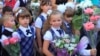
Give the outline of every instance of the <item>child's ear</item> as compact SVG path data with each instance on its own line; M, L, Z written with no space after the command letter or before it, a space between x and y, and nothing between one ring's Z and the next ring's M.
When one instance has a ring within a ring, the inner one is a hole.
M43 6L39 6L41 7L39 8L43 10Z

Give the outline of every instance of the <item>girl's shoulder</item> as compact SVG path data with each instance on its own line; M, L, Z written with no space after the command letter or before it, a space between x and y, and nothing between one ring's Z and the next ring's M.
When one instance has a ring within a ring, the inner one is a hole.
M44 40L52 40L53 36L52 38L52 34L50 30L47 30L43 37Z

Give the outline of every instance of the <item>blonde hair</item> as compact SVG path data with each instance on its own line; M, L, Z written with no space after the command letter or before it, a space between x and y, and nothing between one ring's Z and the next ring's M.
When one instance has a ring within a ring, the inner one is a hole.
M61 15L62 20L63 18L63 16L61 12L57 10L56 10L52 11L52 12L48 17L48 18L44 24L43 26L43 30L42 31L44 35L45 33L45 32L51 28L51 24L50 23L52 14L53 15L57 15L57 14ZM61 28L64 29L65 29L64 25L62 23Z

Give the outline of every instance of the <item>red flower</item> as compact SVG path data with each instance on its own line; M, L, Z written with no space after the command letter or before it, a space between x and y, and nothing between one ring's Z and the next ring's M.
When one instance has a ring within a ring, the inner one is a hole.
M90 21L96 21L99 17L100 19L100 16L94 15L90 17Z
M93 13L93 9L89 8L88 8L84 10L85 14L92 14Z
M93 30L95 26L94 25L92 22L88 22L84 24L84 27L86 30L87 31Z
M11 37L9 40L10 43L13 44L17 43L18 42L18 38L16 37Z
M4 45L9 45L9 40L7 39L6 38L3 42Z

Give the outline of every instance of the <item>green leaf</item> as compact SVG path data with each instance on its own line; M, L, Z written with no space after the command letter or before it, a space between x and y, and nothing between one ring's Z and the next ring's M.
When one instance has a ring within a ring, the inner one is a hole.
M72 23L75 30L80 30L82 26L82 15L78 16L79 15L75 15L73 18Z
M94 11L94 14L100 14L100 8L96 8Z
M79 42L79 36L77 35L75 35L75 40L76 38L75 43L77 43Z

